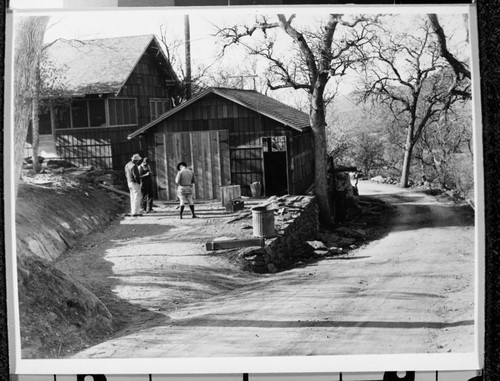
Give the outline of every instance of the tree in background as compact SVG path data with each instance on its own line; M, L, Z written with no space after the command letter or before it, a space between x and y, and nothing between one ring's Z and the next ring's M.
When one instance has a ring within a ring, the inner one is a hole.
M353 94L337 96L327 113L327 134L329 153L338 165L353 166L362 171L364 176L370 176L383 170L391 160L386 157L391 148L388 141L388 127L392 122L389 111L383 107L373 107L369 104L356 103Z
M211 65L204 67L197 66L193 68L191 60L191 54L185 51L191 47L186 42L186 38L190 38L188 32L185 33L183 38L176 37L167 24L161 24L159 32L157 36L167 60L179 77L178 90L175 92L176 96L173 102L175 106L179 104L200 92L204 88L197 83ZM185 24L185 28L189 28L189 23ZM183 51L185 59L182 59Z
M465 167L473 168L472 129L472 120L470 106L468 102L464 104L458 104L438 121L430 125L423 134L416 157L421 162L428 179L434 179L438 182L439 186L444 189L458 189L465 197L469 196L472 190L473 181L472 172L465 170Z
M15 188L15 192L17 195L18 183L21 172L24 155L28 129L30 121L35 118L34 113L39 111L36 105L37 78L39 78L39 66L40 58L42 54L44 34L49 20L48 16L37 17L31 16L19 19L18 23L15 27L15 33L14 76L14 156L16 181Z
M223 53L230 45L244 45L250 54L264 58L269 64L267 72L268 85L271 90L284 89L304 90L307 94L309 102L309 116L313 133L315 170L314 183L320 209L320 221L325 224L332 223L328 196L327 175L326 120L325 106L332 98L336 92L328 94L327 85L332 77L340 78L350 69L364 59L361 48L372 40L373 36L367 26L372 20L363 16L348 17L338 14L330 14L326 16L326 21L316 28L307 28L296 26L296 14L287 17L282 13L271 19L264 16L259 17L252 26L236 26L220 29L218 35L226 42L223 48ZM272 35L271 31L281 31L291 43L286 55L279 51L276 42L276 34Z
M258 62L255 57L250 57L241 62L240 66L213 66L204 71L204 75L199 78L199 82L202 87L222 87L254 90L260 93L267 95L269 89L267 85L267 79L260 74Z
M437 122L453 103L465 96L468 84L457 80L447 61L441 57L439 44L433 37L430 22L423 19L418 28L410 33L394 33L380 27L376 38L372 39L370 46L372 58L365 67L365 77L364 88L361 93L363 100L386 105L391 111L399 127L405 130L404 151L400 184L403 187L407 187L414 150L426 128L430 125Z
M256 60L246 60L238 66L222 66L220 62L220 56L214 58L212 62L195 62L196 55L186 52L189 48L188 40L191 36L187 32L189 25L185 23L185 33L183 38L177 37L165 22L165 24L160 25L160 30L157 36L166 57L178 75L179 79L179 90L175 93L179 95L174 100L174 105L178 105L209 87L228 87L253 89L265 94L267 91L267 85L265 79L260 76L257 70L257 64ZM184 51L184 58L182 59Z
M38 158L39 158L40 117L40 113L51 113L51 120L55 119L53 106L63 105L68 105L71 101L70 95L67 90L64 72L66 68L62 67L57 68L47 57L47 49L59 40L56 40L51 43L44 45L38 58L35 69L35 80L33 86L33 96L31 122L32 136L32 153L33 169L35 173L40 172L41 168Z

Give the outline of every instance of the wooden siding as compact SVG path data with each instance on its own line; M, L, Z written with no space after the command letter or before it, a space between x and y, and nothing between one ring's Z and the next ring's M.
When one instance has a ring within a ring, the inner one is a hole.
M138 122L140 127L150 122L151 118L150 106L149 102L151 98L169 98L173 95L174 87L165 85L167 80L172 80L162 70L155 58L151 46L139 61L129 78L118 95L121 97L130 97L137 98L138 102Z
M229 184L230 179L228 135L228 131L195 131L193 132L159 133L154 134L155 148L154 161L156 176L157 197L160 199L173 200L177 199L177 187L175 183L175 179L177 172L177 164L182 161L186 162L188 166L193 169L196 179L194 188L196 199L219 199L221 195L221 187Z
M306 191L309 186L314 182L314 156L312 135L309 133L304 133L293 136L289 144L291 152L290 159L291 186L290 193L296 194L300 194Z
M57 154L62 158L78 166L86 166L90 165L99 168L107 168L120 169L129 161L132 154L141 152L140 140L129 141L125 138L134 128L115 127L107 128L100 127L101 128L72 129L56 130L56 144Z

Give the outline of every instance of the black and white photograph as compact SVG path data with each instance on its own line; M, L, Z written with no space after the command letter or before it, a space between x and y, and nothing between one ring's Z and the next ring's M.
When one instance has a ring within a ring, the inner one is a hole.
M478 352L478 259L480 255L478 204L481 198L477 175L481 170L474 88L470 6L368 9L322 7L218 9L17 13L12 16L13 48L13 130L11 135L12 201L14 206L16 334L20 360L250 358L380 355L458 355Z

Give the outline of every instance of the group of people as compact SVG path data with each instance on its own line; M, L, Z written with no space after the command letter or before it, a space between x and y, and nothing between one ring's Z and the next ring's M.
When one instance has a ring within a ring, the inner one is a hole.
M129 162L125 167L125 173L130 193L131 216L136 217L141 216L145 213L153 213L153 174L147 157L143 159L139 154L134 154ZM180 204L180 210L179 215L182 220L186 203L191 211L192 218L197 218L194 208L193 189L195 178L193 171L190 170L185 162L180 162L177 166L178 172L175 179L177 187L177 194Z

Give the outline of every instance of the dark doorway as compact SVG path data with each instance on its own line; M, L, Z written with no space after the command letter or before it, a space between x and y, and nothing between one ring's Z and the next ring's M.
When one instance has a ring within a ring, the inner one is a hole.
M272 137L263 138L264 162L264 191L266 196L278 195L283 195L288 193L287 159L286 144L286 137L282 136Z

